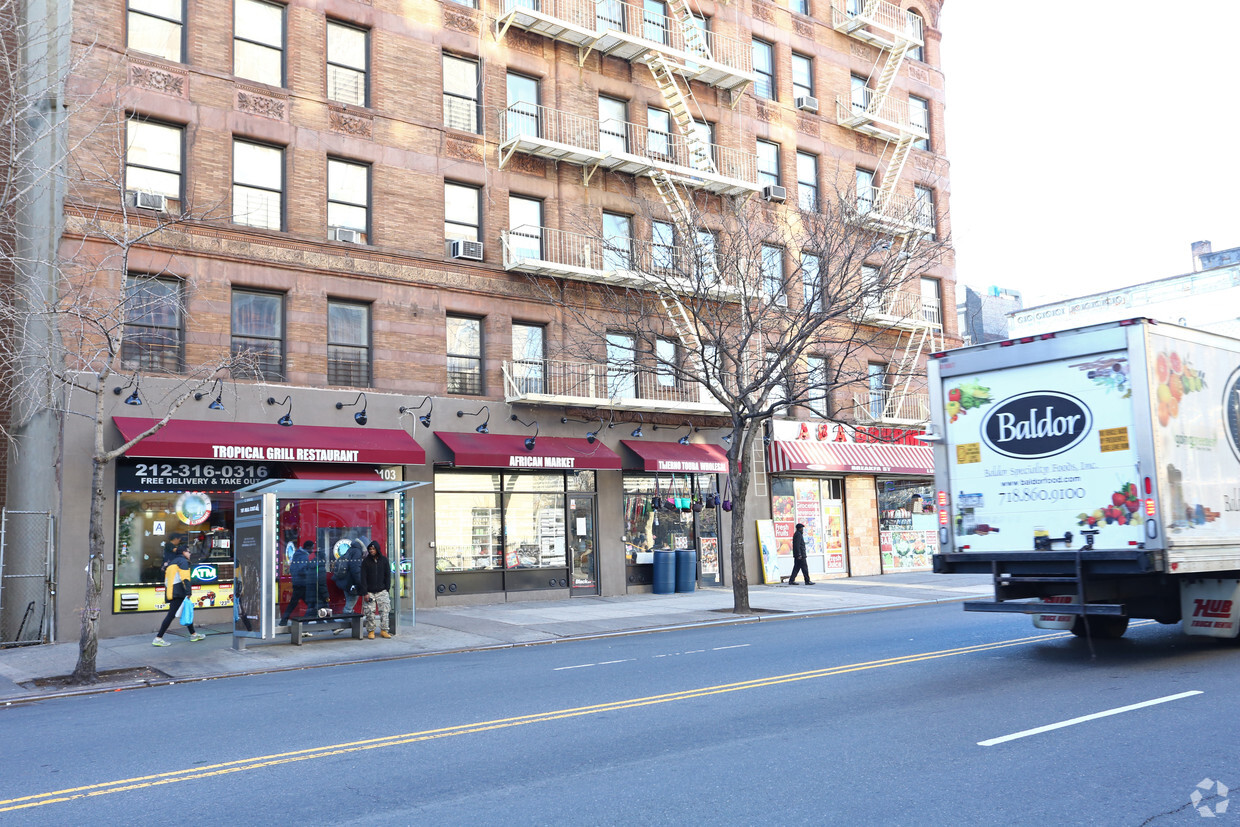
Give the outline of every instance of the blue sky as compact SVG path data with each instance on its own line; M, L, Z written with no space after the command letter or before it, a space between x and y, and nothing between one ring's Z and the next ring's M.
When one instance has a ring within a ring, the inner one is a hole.
M1240 246L1240 87L1235 41L1240 32L1240 0L1020 3L987 0L945 0L941 23L943 66L946 78L946 131L952 194L951 206L958 282L983 287L993 284L1022 291L1026 306L1191 271L1190 242L1211 239L1215 250Z

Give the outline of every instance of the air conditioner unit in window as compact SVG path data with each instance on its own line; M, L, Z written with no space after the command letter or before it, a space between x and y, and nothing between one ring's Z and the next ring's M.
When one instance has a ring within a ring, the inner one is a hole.
M781 203L785 201L786 195L786 188L782 186L772 185L767 185L762 190L762 198L768 201Z
M329 239L335 241L351 243L357 244L362 242L362 234L359 230L341 227L329 227Z
M817 113L819 109L819 104L816 97L808 96L800 96L795 98L795 106L797 109L813 113Z
M167 198L163 195L142 191L128 191L129 205L135 207L142 209L148 209L163 212L167 212Z
M452 240L450 243L450 256L455 259L461 259L479 261L483 261L483 243L478 241L462 240Z

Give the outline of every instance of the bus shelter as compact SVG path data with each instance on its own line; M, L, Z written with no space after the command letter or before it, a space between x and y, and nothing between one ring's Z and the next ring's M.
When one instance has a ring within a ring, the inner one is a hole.
M272 640L282 631L281 624L293 610L312 615L322 608L330 615L351 611L359 597L347 594L334 583L333 569L355 541L364 548L371 540L378 542L392 568L390 629L396 634L404 600L412 600L413 558L403 535L405 493L429 483L371 480L270 479L238 490L234 502L234 648L242 649L251 640ZM293 564L296 557L302 583L294 584Z

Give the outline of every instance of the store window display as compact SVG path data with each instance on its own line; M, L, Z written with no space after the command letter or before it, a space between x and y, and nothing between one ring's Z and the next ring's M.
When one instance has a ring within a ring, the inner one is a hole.
M777 548L777 556L782 576L790 572L793 564L792 545L796 523L805 524L806 560L811 577L821 574L846 574L847 570L844 542L845 535L843 522L842 479L799 478L777 477L771 481L772 514Z
M630 585L645 585L653 582L654 550L694 549L698 552L699 578L704 584L722 584L719 547L719 521L717 505L717 476L710 474L626 474L623 481L625 530L624 543L626 582ZM707 505L708 494L712 505Z
M877 499L879 511L880 551L883 571L926 571L932 568L932 556L937 544L937 521L933 507L933 480L922 478L878 478L877 483Z

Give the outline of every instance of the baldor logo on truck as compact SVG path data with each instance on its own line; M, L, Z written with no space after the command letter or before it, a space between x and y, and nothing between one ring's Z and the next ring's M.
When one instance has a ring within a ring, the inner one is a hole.
M987 445L996 452L1017 459L1034 459L1048 457L1065 452L1082 441L1091 429L1092 417L1088 408L1079 400L1069 395L1053 391L1039 390L1008 398L989 411L982 423L982 436Z

